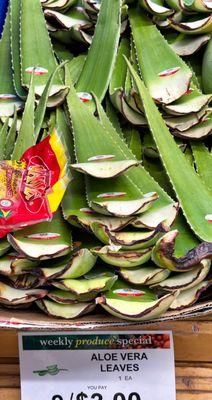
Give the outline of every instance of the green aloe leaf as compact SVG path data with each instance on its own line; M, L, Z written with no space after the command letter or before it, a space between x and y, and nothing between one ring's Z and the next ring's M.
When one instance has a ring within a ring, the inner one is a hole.
M34 113L35 103L34 80L34 73L31 78L31 81L28 95L25 107L21 125L16 142L14 148L12 155L12 159L15 160L20 160L20 159L23 154L27 149L35 144L34 127Z
M171 182L179 200L184 214L189 224L198 237L208 242L212 241L212 225L204 218L210 213L210 209L212 197L211 194L202 181L188 164L181 151L176 144L145 86L128 61L128 65L134 79L145 109L146 115L150 129L160 154L162 161L169 176ZM192 198L192 203L188 201L187 192ZM180 166L180 169L176 170L176 166Z
M76 318L91 312L95 309L95 303L89 303L83 302L85 303L69 304L58 304L57 302L45 299L43 300L36 301L37 306L44 312L48 315L54 317L68 319L68 320Z
M10 44L10 16L8 11L6 18L2 36L0 42L0 57L1 61L0 66L0 117L9 116L13 116L15 109L22 109L22 102L17 96L14 87L13 83L12 70L11 53Z
M192 152L194 157L197 170L198 173L201 178L207 187L211 190L212 190L212 182L211 178L212 174L212 155L211 153L206 146L202 143L196 142L192 142L191 144Z
M9 118L8 116L3 126L0 130L0 160L6 159L4 157L5 153L6 143L8 131L8 126Z
M32 3L27 0L22 0L21 17L21 57L22 83L24 87L28 87L30 82L30 75L29 73L31 68L36 67L41 68L39 75L35 74L35 93L40 96L41 95L50 76L55 70L57 66L56 60L54 54L48 33L43 12L41 7L40 0L34 0ZM54 80L54 85L51 86L50 96L57 95L61 102L67 94L67 90L62 83L59 73L58 72Z
M7 160L11 159L12 154L14 149L16 139L17 127L17 112L15 112L13 120L10 128L7 135L5 148L4 153L4 159Z
M21 98L26 98L27 93L26 92L22 86L21 77L21 67L20 44L20 28L21 6L21 1L11 0L10 1L10 12L11 34L11 51L13 71L13 79L15 88L17 95Z
M38 137L44 120L46 109L48 102L48 100L53 82L59 70L65 66L66 62L66 61L62 63L61 63L50 76L48 80L41 96L37 107L35 113L35 126L34 131L35 139L36 141Z
M160 103L168 104L181 97L187 91L192 75L192 74L187 65L179 58L166 41L159 31L143 13L139 13L135 8L129 11L131 27L139 64L144 81L149 90L152 97L153 98ZM153 45L154 51L152 51L152 43Z
M120 0L103 0L101 3L101 7L95 32L90 49L87 56L80 78L77 84L77 90L79 91L94 92L101 100L104 96L109 84L118 46L120 31L120 26L121 4Z
M191 55L195 53L204 45L210 40L210 35L208 34L202 35L198 35L194 37L180 33L174 40L170 41L169 42L170 45L175 52L180 56L187 56Z
M194 17L196 18L192 18L188 21L184 22L180 21L181 22L176 21L175 18L171 17L169 19L172 27L176 30L183 33L191 35L195 34L200 34L211 33L212 25L212 17L211 15L207 16L207 15L202 17L202 18L198 15Z

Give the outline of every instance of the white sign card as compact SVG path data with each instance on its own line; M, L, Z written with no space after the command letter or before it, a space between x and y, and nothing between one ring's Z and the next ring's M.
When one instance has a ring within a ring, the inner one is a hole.
M59 332L19 333L19 343L21 374L21 400L65 400L176 400L174 354L172 333L168 331L164 332L143 331L131 332L121 331L117 332L92 332L81 333Z

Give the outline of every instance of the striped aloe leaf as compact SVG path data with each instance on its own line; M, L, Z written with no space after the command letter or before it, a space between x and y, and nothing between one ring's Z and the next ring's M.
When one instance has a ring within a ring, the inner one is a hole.
M169 176L171 182L179 200L184 214L189 224L198 237L208 242L212 241L212 227L205 218L210 212L211 200L211 194L199 177L187 163L182 153L175 143L159 112L145 86L130 64L128 63L131 72L144 105L147 120L152 134L160 154L162 161ZM189 193L192 198L192 203L188 202L187 193ZM176 165L180 165L180 169L176 170Z

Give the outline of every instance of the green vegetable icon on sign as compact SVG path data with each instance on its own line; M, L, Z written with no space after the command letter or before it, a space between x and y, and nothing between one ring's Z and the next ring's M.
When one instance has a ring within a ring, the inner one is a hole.
M57 368L59 367L56 365L49 365L51 366L47 366L46 369L33 371L33 373L38 374L40 376L44 376L49 374L50 375L57 375L62 371L69 371L66 369Z

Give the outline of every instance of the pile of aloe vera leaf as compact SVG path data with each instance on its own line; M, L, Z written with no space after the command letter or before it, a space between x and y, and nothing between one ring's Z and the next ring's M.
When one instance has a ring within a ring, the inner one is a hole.
M50 316L69 319L93 312L107 312L124 320L143 321L160 317L165 314L186 315L199 304L199 309L211 309L212 297L211 291L212 277L210 270L212 254L212 160L210 136L212 132L212 4L210 0L32 0L10 0L0 44L0 160L19 160L26 149L40 141L56 129L69 153L71 180L60 207L52 221L43 222L11 233L0 240L0 306L15 309L31 307L32 313L39 308Z

